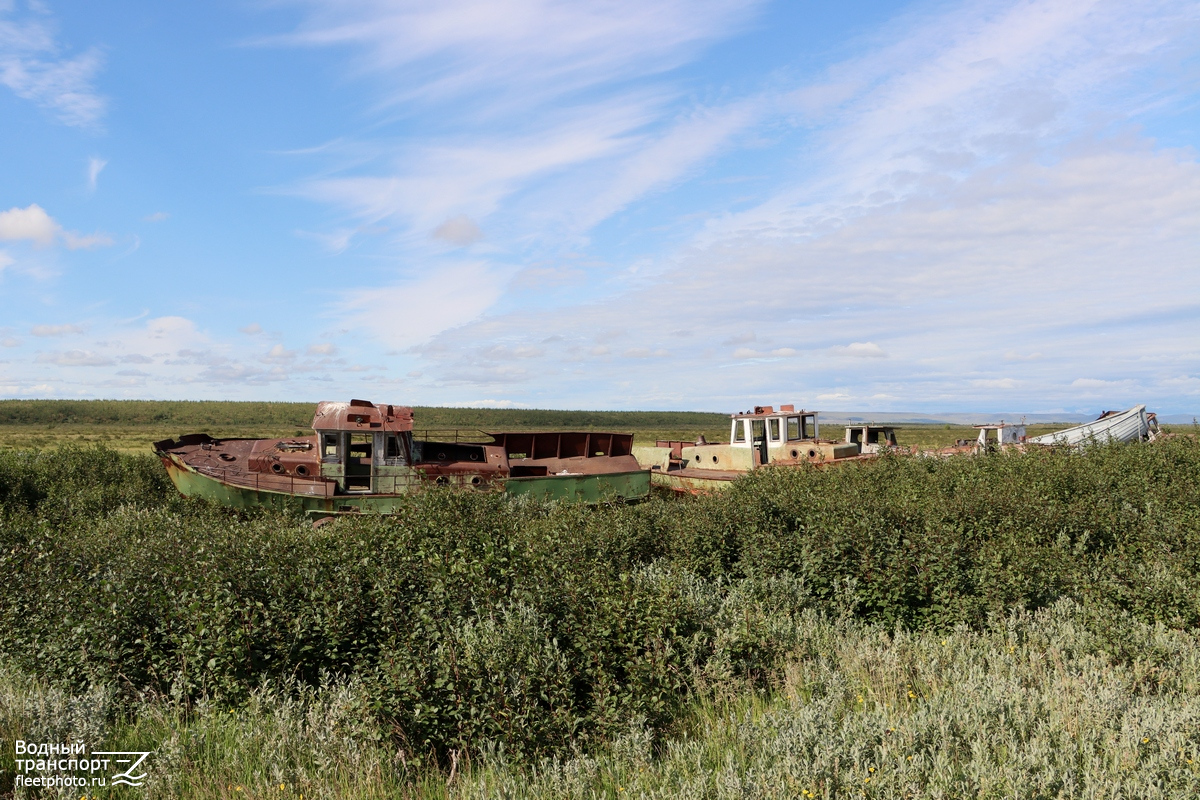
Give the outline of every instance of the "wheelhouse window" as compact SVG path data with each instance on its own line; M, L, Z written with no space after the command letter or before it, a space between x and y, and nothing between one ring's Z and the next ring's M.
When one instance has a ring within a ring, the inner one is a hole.
M801 440L813 438L817 435L816 418L814 414L803 414L787 417L787 436L788 440Z
M733 421L733 426L732 430L731 441L735 443L743 443L746 441L745 420L738 419Z
M772 418L768 420L768 431L769 439L774 442L780 441L780 435L781 427L779 418Z
M406 432L399 434L387 434L385 438L384 451L384 464L390 466L405 466L408 462L408 455L411 444L411 433Z

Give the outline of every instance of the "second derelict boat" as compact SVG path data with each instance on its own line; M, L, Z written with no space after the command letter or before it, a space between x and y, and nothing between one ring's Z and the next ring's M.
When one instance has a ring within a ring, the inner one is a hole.
M677 492L693 494L725 490L739 477L757 468L769 465L775 466L826 465L874 457L884 449L895 446L894 430L884 426L847 426L847 441L835 442L821 438L817 411L795 410L794 405L782 405L777 412L772 406L756 406L751 410L731 415L729 444L659 440L655 446L638 446L633 449L640 464L650 469L653 483Z

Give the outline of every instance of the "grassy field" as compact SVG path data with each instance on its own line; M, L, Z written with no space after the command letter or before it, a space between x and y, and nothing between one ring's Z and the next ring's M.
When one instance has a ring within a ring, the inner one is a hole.
M837 470L765 470L720 496L593 508L513 502L499 496L432 491L411 497L396 518L343 519L315 530L298 514L236 512L177 497L154 458L94 447L0 454L0 739L87 743L93 750L152 750L146 787L113 797L610 797L1196 797L1200 781L1200 441L1184 436L1155 443L943 460L890 457ZM0 794L13 788L14 751L0 748Z
M205 432L215 436L262 438L309 434L314 404L245 402L0 400L0 448L19 449L53 448L64 444L99 444L125 453L147 452L152 442L194 432ZM702 434L710 441L728 441L729 429L728 415L692 412L618 412L416 407L415 416L418 430L459 429L490 431L544 429L607 430L633 432L638 444L651 444L657 439L694 440ZM901 445L928 448L952 445L959 439L974 439L978 432L968 426L936 425L899 425L897 436ZM1030 425L1029 436L1059 430L1064 425ZM842 439L843 427L827 424L821 433L827 438Z

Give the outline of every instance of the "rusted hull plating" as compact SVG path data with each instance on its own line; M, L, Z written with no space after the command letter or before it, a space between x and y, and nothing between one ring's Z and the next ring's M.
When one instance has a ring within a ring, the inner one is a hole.
M449 485L502 492L514 496L525 496L544 501L595 503L607 501L631 501L645 498L650 492L650 474L644 470L587 475L571 475L499 479L484 486L470 483L470 475L456 481L415 479L397 484L398 491L384 494L337 494L333 483L299 482L273 476L239 477L234 479L190 466L176 455L166 454L161 458L170 478L182 495L206 499L233 508L299 509L314 517L354 514L392 514L400 509L404 496L421 487Z

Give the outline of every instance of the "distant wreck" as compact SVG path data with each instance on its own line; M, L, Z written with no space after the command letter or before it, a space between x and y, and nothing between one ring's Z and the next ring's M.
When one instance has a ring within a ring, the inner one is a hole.
M1106 411L1097 420L1059 431L1027 439L1027 443L1046 446L1066 446L1079 447L1092 442L1104 443L1110 441L1122 442L1141 441L1154 441L1162 435L1155 414L1146 411L1146 406L1142 404L1123 411Z

